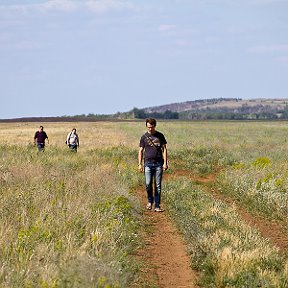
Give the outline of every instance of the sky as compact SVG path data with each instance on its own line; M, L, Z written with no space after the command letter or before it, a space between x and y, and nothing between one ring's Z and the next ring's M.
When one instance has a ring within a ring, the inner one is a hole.
M0 119L91 114L111 114L160 105L203 99L220 98L240 98L244 99L265 98L288 98L288 0L106 0L0 0Z

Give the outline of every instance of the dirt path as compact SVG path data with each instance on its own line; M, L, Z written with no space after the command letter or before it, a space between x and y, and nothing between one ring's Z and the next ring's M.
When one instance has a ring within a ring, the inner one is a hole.
M161 213L157 213L153 211L148 211L143 208L143 213L144 221L147 226L147 233L145 239L145 246L138 256L142 258L148 265L142 270L146 276L147 283L151 283L157 287L170 288L188 288L197 287L197 273L193 271L190 265L190 258L188 257L185 244L181 236L173 225L166 212ZM219 193L213 186L216 175L210 175L204 178L196 177L188 171L179 171L170 175L165 174L164 181L169 181L169 178L186 177L199 184L215 198L224 202L231 206L233 205L240 216L248 225L257 229L261 233L263 237L269 239L272 244L279 248L280 253L288 255L288 232L287 234L288 221L271 221L260 216L249 213L238 203L233 199L225 195ZM145 188L141 188L137 192L144 208L147 202ZM146 287L145 283L140 287ZM165 206L161 206L165 211Z
M209 189L215 199L218 199L226 203L231 206L232 205L235 207L237 212L241 217L244 221L246 223L250 226L255 228L260 232L263 237L269 239L272 244L280 249L281 253L288 254L288 239L287 228L288 222L282 221L275 221L269 220L261 216L257 215L251 214L241 207L241 204L230 198L221 194L214 189Z
M181 236L171 222L165 211L160 213L157 213L152 210L148 211L143 208L144 212L143 213L144 221L147 226L147 234L145 238L145 246L138 256L143 257L147 264L143 271L150 283L151 283L157 287L170 288L188 288L199 287L196 285L197 275L192 269L190 265L190 259L187 253L186 246ZM147 204L146 193L144 189L139 189L138 194L141 200L143 207ZM162 204L162 208L166 209Z
M215 199L221 200L222 202L226 203L230 206L234 206L237 212L245 222L252 227L256 228L261 233L263 237L269 239L274 246L278 247L281 252L288 255L288 232L287 234L288 221L275 221L269 220L261 216L250 213L241 207L241 203L238 203L233 199L226 195L219 193L213 186L216 176L215 174L208 175L207 177L196 177L192 175L189 171L179 171L169 177L177 177L184 176L189 178L193 181L197 183L202 184L202 186L206 191L211 193Z

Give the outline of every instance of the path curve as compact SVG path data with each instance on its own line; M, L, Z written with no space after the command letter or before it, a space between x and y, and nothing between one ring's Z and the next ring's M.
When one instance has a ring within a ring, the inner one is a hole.
M219 193L214 186L215 181L217 174L211 174L204 177L199 177L194 175L189 171L177 171L172 175L168 177L175 177L173 178L182 177L188 177L192 181L201 184L203 188L212 195L214 199L220 200L230 206L233 206L244 222L250 226L256 228L261 234L265 238L269 239L272 244L279 248L280 252L284 254L288 254L288 221L283 220L275 221L267 219L255 213L249 212L242 207L241 204L234 199L226 195Z

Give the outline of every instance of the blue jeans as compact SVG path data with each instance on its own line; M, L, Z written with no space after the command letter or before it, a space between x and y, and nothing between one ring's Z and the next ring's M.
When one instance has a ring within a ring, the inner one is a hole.
M72 151L77 152L77 144L69 144L69 149Z
M146 193L147 191L148 202L152 204L155 200L155 208L159 208L160 207L161 199L161 185L163 172L162 168L163 164L158 162L159 163L145 163L144 171L145 175ZM154 185L154 197L153 194L153 183Z
M39 152L45 151L44 150L45 144L43 143L37 143L37 147Z

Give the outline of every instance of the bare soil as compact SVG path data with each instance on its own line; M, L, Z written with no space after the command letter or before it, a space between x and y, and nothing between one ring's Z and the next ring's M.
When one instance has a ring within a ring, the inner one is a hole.
M142 186L137 192L143 206L143 213L144 221L147 226L145 240L145 247L139 253L138 257L141 257L147 264L143 269L146 280L142 279L145 283L140 287L150 287L151 283L155 287L161 287L166 288L175 287L179 288L190 287L197 287L197 272L192 270L190 259L187 253L186 246L181 235L174 226L167 214L163 205L164 212L158 213L153 210L148 211L144 209L147 202L145 189ZM272 221L258 215L250 213L243 208L235 200L230 198L225 195L219 193L215 188L211 188L215 180L216 175L209 175L206 177L197 177L188 171L179 171L171 175L167 174L164 177L164 182L174 177L187 177L196 182L203 185L203 188L210 192L214 198L222 201L235 208L237 212L247 224L256 229L275 246L279 248L280 253L288 255L288 235L287 228L288 221Z
M147 233L145 237L145 246L139 253L138 257L142 257L147 264L143 269L147 283L142 285L144 288L148 283L157 287L174 288L193 288L199 287L196 285L197 279L197 273L191 268L190 259L187 253L186 246L181 236L173 224L165 211L165 207L162 205L164 212L154 212L154 210L146 210L145 208L147 201L146 192L144 188L137 190L143 207L143 215Z

